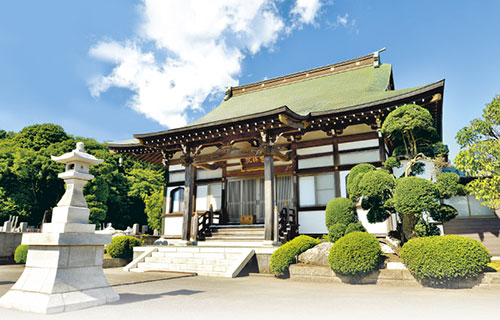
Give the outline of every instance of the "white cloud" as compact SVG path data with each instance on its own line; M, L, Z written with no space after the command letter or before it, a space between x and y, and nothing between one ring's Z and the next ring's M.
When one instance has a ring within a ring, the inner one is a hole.
M287 24L294 28L313 23L322 3L318 0L298 0L290 12L293 21L288 21L280 14L273 0L182 0L177 1L145 0L139 8L141 19L137 39L121 43L114 41L99 42L89 50L89 55L97 59L116 65L108 75L101 75L90 81L90 92L94 97L98 97L112 87L128 88L135 93L128 104L135 110L167 127L173 128L187 124L186 110L201 109L202 102L211 94L223 91L227 85L237 85L242 61L247 54L255 54L265 47L270 48L290 28Z
M341 24L342 26L346 27L348 23L348 13L346 13L343 17L341 16L337 16L337 24Z
M292 15L295 16L299 23L308 24L313 24L323 4L320 0L296 0L295 5L292 9L291 12Z

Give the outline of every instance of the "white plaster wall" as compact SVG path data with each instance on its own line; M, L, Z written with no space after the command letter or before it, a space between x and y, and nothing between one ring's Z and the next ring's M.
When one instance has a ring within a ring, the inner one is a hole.
M183 217L181 216L179 217L170 217L164 218L164 235L167 236L181 236L182 232L182 225Z
M357 208L357 213L359 221L360 221L369 233L374 234L387 234L390 230L390 223L388 218L385 222L374 223L369 223L367 219L367 213L368 211L361 208Z
M424 163L424 172L421 174L416 177L421 177L434 182L436 181L434 174L434 170L435 164L431 161L418 161ZM405 169L408 161L406 160L402 160L401 162L401 166L398 168L393 168L393 173L396 178L397 178L404 174Z
M327 234L328 232L325 223L325 211L299 211L299 234Z
M340 164L355 164L367 162L371 162L380 161L380 157L378 148L373 150L357 151L358 152L340 153L339 156L339 160Z
M201 180L204 179L210 179L221 178L222 176L222 169L217 169L215 170L197 170L196 175L197 173L197 179Z
M355 141L351 142L339 143L338 147L340 152L341 151L348 150L352 149L370 147L378 147L379 143L378 139L367 139L369 140L365 140Z
M184 181L185 179L185 174L182 170L182 172L177 172L169 173L169 182L177 182Z
M301 169L312 168L329 166L333 166L333 156L325 156L321 157L313 158L298 160L298 168Z
M328 152L333 152L333 146L331 145L324 145L322 146L313 147L305 148L298 148L296 152L297 152L297 155L305 155L321 153Z

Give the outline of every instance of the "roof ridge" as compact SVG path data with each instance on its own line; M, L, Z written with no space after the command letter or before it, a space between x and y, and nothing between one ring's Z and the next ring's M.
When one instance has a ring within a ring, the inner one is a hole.
M379 51L360 57L335 63L302 71L256 82L234 87L228 87L224 101L229 100L231 97L261 90L262 89L284 85L323 76L354 70L365 67L370 66L378 67L380 65L379 54Z

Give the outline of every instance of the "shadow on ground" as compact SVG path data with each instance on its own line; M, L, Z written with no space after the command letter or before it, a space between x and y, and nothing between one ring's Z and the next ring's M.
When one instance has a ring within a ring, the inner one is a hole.
M167 292L156 294L140 294L124 293L120 294L120 300L111 304L118 305L136 302L151 300L162 298L164 296L188 296L206 292L204 291L182 289L178 290Z
M136 285L134 284L153 282L171 280L185 278L191 277L195 277L197 275L195 274L185 274L187 275L182 275L165 278L154 279L144 280L133 281L125 282L121 282L109 281L111 286L114 287L130 285Z

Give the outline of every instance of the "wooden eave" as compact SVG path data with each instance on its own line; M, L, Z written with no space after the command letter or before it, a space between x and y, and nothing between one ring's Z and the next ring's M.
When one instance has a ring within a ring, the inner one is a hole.
M387 114L401 105L413 103L426 107L434 117L438 131L442 135L442 109L444 86L444 79L437 82L400 95L359 105L322 112L314 112L304 116L295 113L286 106L260 113L203 124L183 127L164 131L133 135L140 143L131 145L107 144L115 153L126 153L136 158L157 164L162 164L162 160L180 151L199 153L203 148L211 146L221 147L231 145L236 142L245 141L258 144L262 142L262 133L274 138L280 136L287 138L289 142L300 137L307 132L321 130L330 135L339 134L348 126L359 124L367 124L377 129ZM295 123L302 124L302 128L288 125L279 119L284 115Z

